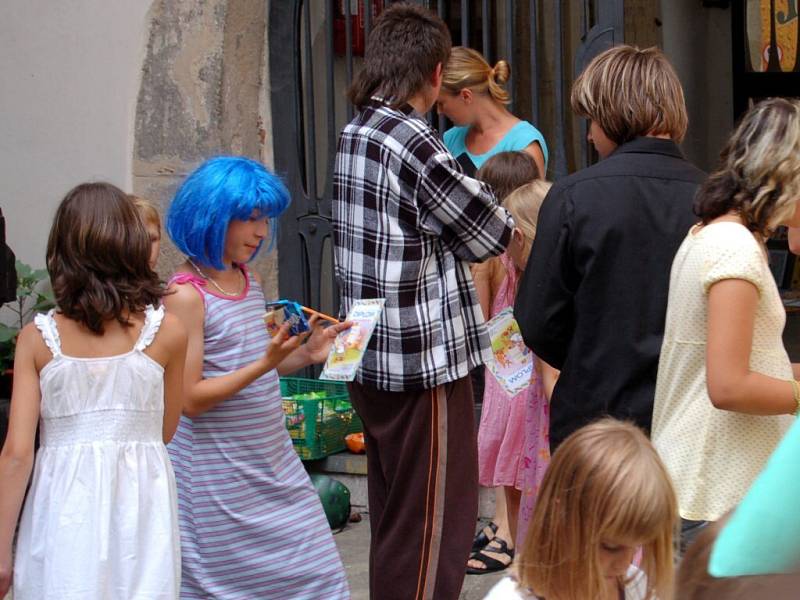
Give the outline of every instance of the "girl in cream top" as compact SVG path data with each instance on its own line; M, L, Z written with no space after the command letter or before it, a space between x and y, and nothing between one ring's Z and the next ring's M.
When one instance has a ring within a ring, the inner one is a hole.
M677 492L681 517L690 520L716 520L738 503L794 419L787 415L764 416L716 409L708 394L706 375L706 350L708 323L708 292L713 285L723 280L736 279L751 283L758 292L749 365L751 370L782 380L792 379L792 367L782 342L785 312L762 247L746 227L733 221L719 221L690 231L677 253L672 267L665 334L660 358L653 418L652 439L672 478Z
M800 388L781 339L786 316L776 285L769 268L764 240L778 225L800 225L796 201L800 198L800 102L773 98L752 108L732 135L722 154L722 165L699 190L695 210L702 222L691 229L678 251L672 266L664 337L659 364L651 437L673 480L676 489L681 518L694 521L715 521L739 502L791 424L800 403Z

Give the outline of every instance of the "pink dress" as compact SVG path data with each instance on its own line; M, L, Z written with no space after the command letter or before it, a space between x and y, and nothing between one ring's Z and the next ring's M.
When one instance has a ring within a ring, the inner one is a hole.
M522 475L522 482L517 534L515 538L518 546L522 547L534 509L537 495L550 459L549 438L549 404L545 396L541 378L534 373L534 380L531 386L521 394L527 394L525 416L525 428L523 455L521 463Z
M479 468L479 483L486 487L512 486L522 491L520 518L520 529L524 523L525 531L533 508L535 496L549 460L548 424L549 420L548 409L540 377L534 372L532 384L514 397L510 397L487 368L482 414L478 436ZM514 303L517 286L518 274L511 259L505 253L499 258L507 274L494 299L491 311L491 317Z

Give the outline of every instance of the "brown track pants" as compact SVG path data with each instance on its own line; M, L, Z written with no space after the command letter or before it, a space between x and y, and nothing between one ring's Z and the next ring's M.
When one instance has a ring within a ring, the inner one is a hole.
M462 586L477 519L478 491L477 453L472 390L469 376L427 391L389 392L356 383L349 384L351 399L364 424L367 450L369 511L371 530L370 561L370 596L372 600L457 600Z

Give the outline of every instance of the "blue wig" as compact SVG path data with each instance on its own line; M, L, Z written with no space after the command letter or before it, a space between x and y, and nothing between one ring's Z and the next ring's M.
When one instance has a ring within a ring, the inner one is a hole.
M242 157L223 157L210 158L188 176L178 190L169 208L166 223L168 234L178 248L193 261L218 269L225 269L222 261L227 231L231 220L247 220L254 214L269 217L270 233L269 249L273 247L278 225L278 218L290 203L290 196L282 181L258 162ZM257 255L261 245L252 256Z

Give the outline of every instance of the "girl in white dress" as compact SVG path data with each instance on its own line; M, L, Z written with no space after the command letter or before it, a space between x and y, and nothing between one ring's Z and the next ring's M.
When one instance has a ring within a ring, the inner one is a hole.
M133 202L120 190L106 183L82 184L69 192L57 210L47 246L47 265L58 307L24 328L17 341L9 431L0 459L0 597L4 596L12 581L12 540L33 461L34 439L38 420L41 435L31 485L20 521L13 572L14 599L105 600L165 600L179 597L180 560L175 479L164 443L172 438L179 417L186 334L180 322L157 306L164 292L148 262L151 240Z
M678 522L676 498L665 468L650 442L636 426L608 418L586 426L570 435L558 448L545 475L530 525L516 564L516 576L503 578L486 596L486 600L649 600L671 598L673 577L673 536ZM636 552L640 552L640 567L633 565Z

